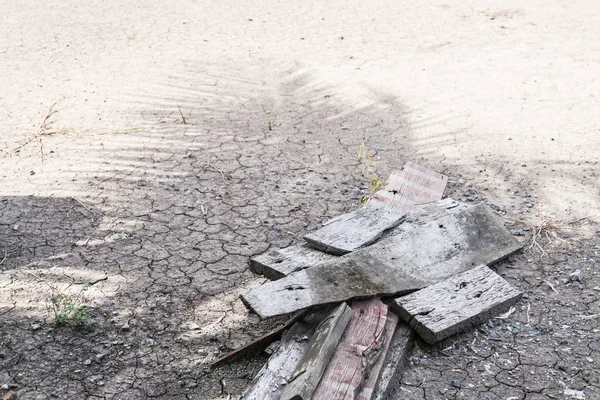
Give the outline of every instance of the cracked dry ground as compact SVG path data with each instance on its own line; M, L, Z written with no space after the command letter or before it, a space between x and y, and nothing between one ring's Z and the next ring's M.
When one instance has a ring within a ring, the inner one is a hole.
M124 170L109 166L99 174L71 174L73 180L84 179L93 195L65 197L13 196L0 201L0 226L4 258L1 274L0 378L24 399L141 399L145 398L206 399L240 395L267 358L264 354L208 371L207 363L269 330L282 320L260 321L243 306L237 295L263 281L248 270L248 258L273 246L287 246L330 217L358 206L367 181L343 130L339 137L315 140L311 134L298 132L288 137L279 132L266 132L258 137L214 138L216 148L226 148L207 163L203 149L194 150L194 139L167 155L167 149L139 155L134 161L141 168ZM586 219L559 229L546 224L537 245L529 248L531 232L521 223L506 217L506 224L527 243L525 252L500 265L499 272L526 293L513 314L505 320L497 319L432 347L418 341L394 398L401 399L565 399L565 393L584 394L586 399L600 398L600 330L598 324L600 275L596 267L600 259L600 237ZM58 292L67 293L90 308L91 318L83 328L55 327L47 308L51 294ZM452 179L447 192L466 202L486 199ZM95 150L108 159L116 152L106 143ZM60 139L49 138L46 147L60 149ZM392 152L378 149L382 160L394 159ZM532 209L525 205L516 215L527 216ZM99 136L84 139L92 149ZM42 168L55 162L50 151ZM36 160L36 146L27 161ZM118 192L126 201L113 200ZM391 163L381 163L388 173Z
M329 218L358 207L371 177L356 159L357 145L367 144L382 178L409 159L451 177L448 196L473 202L483 195L506 211L506 225L521 235L527 250L499 266L499 272L527 294L507 320L496 320L432 347L419 342L410 357L396 399L529 399L574 398L583 390L586 399L599 399L599 319L584 317L599 314L599 228L585 219L546 227L538 241L546 255L536 246L528 250L533 230L522 232L523 227L542 224L539 215L564 220L598 214L596 101L598 50L596 15L583 5L506 1L499 5L452 0L433 3L381 1L367 9L364 2L221 2L183 0L177 3L86 2L63 0L24 6L18 2L0 2L0 49L0 115L0 380L24 399L208 399L240 395L267 358L264 354L207 371L206 366L217 357L270 330L282 320L260 321L239 302L239 294L265 281L249 272L248 259L274 246L288 246ZM83 328L55 327L47 309L52 293L65 293L89 308L91 317ZM55 102L52 118L39 124Z

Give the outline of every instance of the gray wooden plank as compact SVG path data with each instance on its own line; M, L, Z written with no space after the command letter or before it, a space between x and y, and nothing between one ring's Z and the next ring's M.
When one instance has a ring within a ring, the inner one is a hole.
M341 215L325 223L323 227L314 232L305 235L304 238L310 246L323 251L338 255L346 254L372 244L386 231L400 224L405 217L405 213L382 208L365 207L355 211Z
M520 299L522 293L485 265L481 265L409 295L394 300L399 316L410 324L421 337L429 343L434 343L461 331L467 330L483 322L492 316L505 311Z
M385 329L388 322L388 306L378 298L368 299L352 303L352 319L342 339L338 345L313 396L314 399L342 400L352 400L359 399L359 395L365 388L367 393L373 387L366 387L367 382L374 385L374 380L368 380L369 374L377 366L377 362L384 352L383 348L385 344Z
M486 205L479 204L403 233L385 239L369 247L311 268L296 272L284 278L252 289L241 296L243 302L262 318L286 314L315 305L344 301L354 298L378 296L394 296L409 293L481 264L491 264L517 251L522 247Z
M383 400L388 398L393 388L398 385L401 377L405 361L414 344L414 332L406 322L399 321L393 336L388 350L377 382L374 390L371 396L371 400Z
M254 273L262 275L272 280L276 280L303 269L317 265L322 262L334 259L337 256L312 248L306 244L302 244L276 250L272 250L252 258L251 261L251 269Z
M276 280L295 272L317 265L323 262L335 259L337 256L313 248L305 244L300 245L296 245L281 249L268 251L251 259L251 269L254 273L263 275L272 280ZM448 198L435 202L416 206L407 213L406 218L400 225L383 234L386 236L392 236L415 228L426 223L442 217L448 214L465 209L471 205Z
M240 398L243 400L278 400L287 384L291 379L296 368L308 348L308 337L312 336L313 329L308 325L301 322L296 322L283 336L279 346L256 376L249 387Z
M308 347L302 359L296 369L293 376L284 390L281 396L281 400L310 400L327 366L332 355L352 316L351 308L345 303L342 303L327 317L317 327L313 335L309 342Z

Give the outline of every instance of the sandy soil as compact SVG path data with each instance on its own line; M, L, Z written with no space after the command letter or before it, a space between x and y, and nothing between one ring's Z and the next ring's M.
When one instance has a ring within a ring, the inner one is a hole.
M152 1L139 5L116 1L4 1L0 6L0 382L18 392L21 399L60 399L215 398L239 395L265 359L262 355L208 372L205 366L219 355L265 332L278 321L261 322L238 301L238 294L263 281L248 270L248 258L273 246L286 246L333 215L358 207L371 177L356 158L357 147L363 143L375 157L376 171L383 177L410 159L451 176L448 195L471 201L486 200L503 214L509 227L524 240L526 251L498 269L528 294L511 319L487 325L435 347L419 345L410 361L397 398L528 398L600 398L598 320L583 317L598 314L600 243L599 142L600 50L600 6L591 1L483 1L273 2ZM63 292L92 311L84 328L53 327L49 298ZM449 384L460 379L461 389Z

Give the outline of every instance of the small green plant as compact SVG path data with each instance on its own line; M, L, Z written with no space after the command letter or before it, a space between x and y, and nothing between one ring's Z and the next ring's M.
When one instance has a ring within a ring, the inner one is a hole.
M190 109L188 113L184 115L181 108L179 104L177 104L178 109L182 119L183 123L183 124L187 124L187 119L191 114L193 110L194 109Z
M386 182L380 178L376 171L375 162L372 155L370 154L366 145L363 142L358 148L357 161L360 161L362 165L362 170L363 174L367 176L370 180L370 193L372 194L384 188ZM362 197L362 202L366 203L371 196L367 195Z
M271 131L272 131L274 123L274 121L270 119L267 121L268 125L268 130Z
M127 233L129 237L133 237L137 232L137 225L139 221L139 218L137 218L133 226L129 232L127 232Z
M75 298L70 295L62 293L56 293L51 295L50 302L47 307L54 317L54 325L57 326L71 325L78 326L83 326L89 321L89 313L85 306L81 305L78 298Z

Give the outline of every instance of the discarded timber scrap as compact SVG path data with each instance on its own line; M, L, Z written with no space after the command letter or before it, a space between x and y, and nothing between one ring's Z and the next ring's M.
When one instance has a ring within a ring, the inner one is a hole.
M251 269L254 273L262 275L272 280L276 280L295 272L312 267L326 261L334 260L337 256L311 247L307 244L295 245L276 250L271 250L260 255L256 256L251 259ZM449 214L463 210L469 206L468 204L459 202L448 198L435 202L416 206L406 213L406 217L399 225L387 232L382 232L383 235L392 236L415 228L419 226Z
M283 249L270 251L251 259L251 270L272 280L279 279L287 275L332 259L335 255L342 255L373 243L387 231L395 226L398 231L405 231L418 224L431 221L446 214L461 204L451 199L441 200L448 180L446 176L409 162L401 172L394 171L390 177L389 182L383 190L381 196L388 192L395 200L383 202L370 199L366 207L360 210L342 215L329 221L318 231L304 236L308 244L292 246ZM410 211L405 220L403 216L406 210ZM384 216L384 223L379 219Z
M306 351L293 376L284 390L281 397L282 400L303 399L311 399L314 392L336 348L338 343L346 328L352 316L352 312L346 303L341 303L330 316L326 317L316 329L309 343Z
M401 376L403 363L414 342L415 334L432 343L469 328L508 308L520 298L521 294L487 266L519 250L521 246L485 204L470 206L450 199L440 200L448 178L409 162L402 172L394 172L384 190L377 193L362 211L347 214L330 221L321 229L307 236L307 244L269 252L251 259L251 270L275 280L241 296L244 303L262 318L299 312L283 326L217 361L235 357L259 349L281 336L284 329L291 327L281 338L280 344L241 399L370 399L383 400L392 396ZM379 296L390 298L383 303Z
M479 204L446 216L414 229L385 239L369 247L307 269L293 273L281 279L253 289L241 296L243 302L262 318L266 318L290 313L317 305L345 301L353 298L381 296L397 296L415 291L481 264L490 265L518 251L522 246L498 220L489 207Z
M415 205L427 203L439 200L442 198L448 179L448 177L418 165L412 162L407 162L401 172L395 171L391 174L387 184L383 189L375 193L373 197L369 200L368 205L374 207L383 207L400 211L406 211L412 209Z
M304 238L311 247L336 255L341 255L346 254L373 243L387 230L393 228L402 222L405 217L404 213L382 208L376 208L366 207L359 210L339 216L325 223L323 227L315 232L305 235Z
M398 308L397 313L405 321L428 343L434 343L461 331L466 330L483 322L492 316L504 312L520 299L521 293L501 277L485 265L482 265L406 296L396 299L394 303Z
M352 319L344 337L340 342L314 394L315 399L370 399L373 390L382 365L383 357L388 346L393 332L397 326L398 319L394 314L388 315L388 307L379 298L352 302Z

